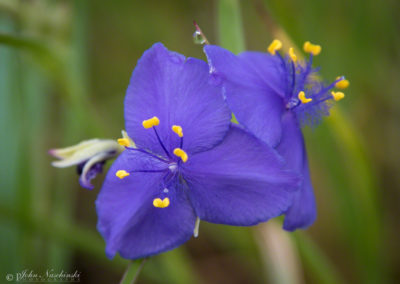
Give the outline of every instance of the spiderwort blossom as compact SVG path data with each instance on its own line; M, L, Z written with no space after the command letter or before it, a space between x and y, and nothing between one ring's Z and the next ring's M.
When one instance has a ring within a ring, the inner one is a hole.
M331 84L326 84L318 79L318 69L312 67L313 58L321 52L321 47L307 42L303 45L304 51L310 54L307 61L299 60L292 47L284 57L278 50L282 48L282 43L278 40L274 40L268 48L268 53L256 52L244 52L236 56L223 48L209 45L204 47L213 76L222 78L225 94L228 104L239 122L259 138L278 151L286 161L288 167L303 175L303 181L299 190L295 194L293 205L287 210L283 228L290 231L299 228L305 228L312 224L316 217L316 209L314 195L309 173L309 169L304 141L300 125L318 123L323 115L328 115L332 102L344 98L344 93L331 91L335 87L341 89L346 88L350 83L342 76L337 78Z
M122 152L125 149L115 141L110 139L92 139L90 140L83 141L76 145L60 149L50 149L49 154L61 160L52 162L52 166L61 168L73 166L77 166L77 171L80 176L79 181L81 186L88 189L93 189L93 186L90 182L97 174L102 172L104 163L109 159L114 158Z
M230 124L231 114L222 96L221 87L210 83L207 62L193 58L188 58L168 50L159 42L144 53L133 72L125 99L125 117L127 134L135 141L137 148L127 147L110 168L96 203L98 218L98 229L106 241L106 255L111 258L118 252L124 258L133 259L150 256L176 247L189 239L193 233L197 235L200 220L216 223L249 226L282 214L291 204L292 193L298 185L298 177L282 168L283 162L273 149L241 128ZM125 140L121 138L120 143L125 145Z

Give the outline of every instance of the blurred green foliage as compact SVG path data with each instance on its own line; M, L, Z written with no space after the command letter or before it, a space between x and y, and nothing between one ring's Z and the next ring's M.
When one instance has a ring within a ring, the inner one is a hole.
M78 179L73 169L63 170L51 168L47 149L70 145L92 137L117 138L123 128L123 99L130 75L140 54L155 42L161 41L170 49L187 55L205 59L201 46L192 44L193 20L197 21L211 43L217 43L237 53L245 49L264 50L274 37L281 37L299 47L306 39L322 45L322 54L315 59L324 77L329 80L343 74L352 82L346 98L324 122L315 129L306 128L305 132L319 211L317 222L307 231L290 234L291 251L301 272L297 283L388 283L400 279L399 235L400 163L400 98L398 94L400 70L399 2L394 0L376 1L254 0L250 1L228 0L125 1L41 0L0 0L0 129L2 133L0 152L0 277L26 269L41 271L51 268L67 271L81 270L83 283L114 283L120 280L128 262L118 257L112 261L105 258L103 241L95 229L96 219L94 202L102 177L96 179L96 189L92 192L79 188ZM202 223L199 238L176 250L154 257L146 263L139 280L145 283L263 283L285 278L274 277L265 267L264 253L272 255L268 261L274 261L273 251L257 240L258 230L267 229L264 225L256 229L219 226ZM281 242L282 247L290 248L289 243Z

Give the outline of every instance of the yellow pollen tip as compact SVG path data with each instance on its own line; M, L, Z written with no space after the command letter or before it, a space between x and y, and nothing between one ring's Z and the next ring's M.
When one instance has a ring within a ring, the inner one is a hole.
M145 129L151 128L155 126L159 125L159 121L158 117L155 116L151 118L143 121L142 124Z
M304 91L300 91L298 95L299 100L304 104L311 102L313 100L310 98L306 98Z
M335 101L338 101L344 98L345 96L346 95L342 92L336 92L332 91L331 93Z
M173 152L174 154L175 155L181 158L183 162L186 162L188 160L188 156L186 152L183 150L179 148L175 148Z
M157 208L165 208L169 206L170 202L169 198L165 198L162 200L159 198L155 198L153 201L153 206Z
M321 51L321 46L319 45L315 45L311 43L308 41L306 41L303 46L303 49L306 53L310 53L314 55L314 56L318 55Z
M338 81L335 85L336 88L341 89L346 89L350 84L351 83L347 80L345 79L341 79L343 80ZM340 77L337 77L336 80L340 79Z
M183 137L183 134L182 127L177 125L173 125L172 127L172 131L176 133L179 137Z
M116 141L122 146L127 147L130 145L130 142L128 138L120 138Z
M122 179L130 175L129 173L124 170L118 170L115 175L119 178Z
M280 40L276 39L274 39L268 47L268 51L271 55L275 55L276 51L282 48L282 42Z
M295 55L293 47L290 47L289 49L289 53L288 51L290 57L294 63L297 61L297 56Z

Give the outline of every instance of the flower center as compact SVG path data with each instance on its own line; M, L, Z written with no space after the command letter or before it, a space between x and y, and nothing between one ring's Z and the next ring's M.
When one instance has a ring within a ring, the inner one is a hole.
M144 149L136 148L128 137L118 139L118 143L123 146L128 150L141 152L161 162L166 166L161 169L139 169L131 171L122 170L118 170L115 175L120 179L123 179L135 173L164 173L164 175L160 189L160 197L153 199L153 206L157 208L165 208L170 205L170 201L168 197L164 197L169 193L168 187L176 180L175 178L178 173L177 169L180 162L186 163L189 157L187 153L182 149L183 145L183 131L181 126L177 125L172 125L171 130L177 134L180 139L179 146L173 150L173 154L178 158L178 162L167 149L161 139L156 128L160 123L159 117L155 116L142 122L142 126L146 129L152 128L157 139L166 156L166 157L156 154Z
M171 172L175 172L177 168L177 163L173 162L171 163L170 163L168 167Z
M344 93L331 91L334 88L343 89L349 87L349 81L342 76L338 77L330 84L326 85L318 79L317 73L318 68L312 68L313 57L320 54L322 48L318 45L313 44L308 41L304 43L303 48L304 52L309 53L309 59L306 61L299 61L292 47L289 47L287 56L282 56L279 51L282 47L282 43L278 40L274 40L268 48L268 52L273 56L277 56L280 60L285 75L286 87L284 100L286 109L293 111L301 122L311 123L318 122L321 116L329 114L330 101L337 101L344 98Z

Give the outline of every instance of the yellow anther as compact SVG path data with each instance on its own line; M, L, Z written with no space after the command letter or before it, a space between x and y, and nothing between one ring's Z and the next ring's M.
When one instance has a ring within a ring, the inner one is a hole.
M143 121L142 123L143 127L147 129L159 125L159 121L158 117L155 116L151 118Z
M297 57L294 52L294 50L291 46L289 49L289 53L288 51L290 57L294 63L297 61Z
M173 125L172 128L172 129L179 137L183 137L183 134L182 127L177 125Z
M169 206L170 202L169 198L165 198L162 200L159 198L155 198L153 201L153 206L157 208L165 208Z
M119 170L116 172L116 176L121 179L122 179L130 175L129 173L124 170Z
M275 40L274 39L270 45L269 44L267 51L268 49L268 51L271 55L275 55L276 51L282 48L282 42L280 40L276 39Z
M341 89L345 89L349 86L350 82L348 80L344 79L343 79L339 81L335 84L335 86L336 88ZM342 77L337 77L336 80L340 79Z
M186 162L188 160L188 156L186 152L183 150L179 148L175 148L173 152L174 154L175 155L181 158L183 162Z
M130 142L128 138L119 138L117 141L120 145L126 147L130 146Z
M311 43L308 41L306 41L303 46L304 51L307 53L311 53L315 56L319 54L321 51L321 46L319 45L315 45Z
M298 95L299 100L304 104L311 102L313 100L310 98L306 98L304 91L300 91Z
M342 92L336 92L332 91L331 93L335 101L338 101L344 98L345 96L346 95Z

